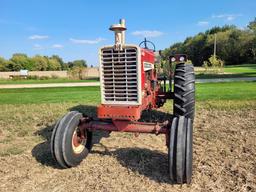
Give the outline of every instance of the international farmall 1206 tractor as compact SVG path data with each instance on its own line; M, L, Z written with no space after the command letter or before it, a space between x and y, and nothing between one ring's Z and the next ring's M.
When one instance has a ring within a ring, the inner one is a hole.
M90 117L76 111L72 111L68 113L58 121L53 131L51 141L51 150L54 158L62 168L67 168L77 166L88 154L91 150L92 144L93 131L98 130L106 131L110 132L114 131L139 133L166 134L166 144L168 148L168 159L170 180L174 183L182 184L191 182L192 172L192 135L195 104L195 80L193 64L186 64L187 59L185 55L174 55L169 57L169 65L175 64L175 69L169 72L168 77L158 77L156 66L155 48L150 50L148 46L150 42L145 39L139 46L125 43L125 32L126 28L124 20L120 20L119 24L112 25L109 29L115 32L115 44L102 47L99 51L101 98L101 103L97 109L97 118ZM141 117L143 111L156 109L164 105L167 99L173 99L173 114L169 121L159 122L146 122L140 121Z

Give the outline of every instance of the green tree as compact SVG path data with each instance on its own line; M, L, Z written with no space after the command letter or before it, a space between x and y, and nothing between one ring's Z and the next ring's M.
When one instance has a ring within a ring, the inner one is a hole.
M70 66L71 68L76 67L87 67L87 64L85 60L74 60L74 61L70 63Z
M253 31L256 32L256 18L253 18L255 19L248 24L248 28Z
M35 68L35 64L32 59L27 56L26 54L16 53L17 54L13 54L12 58L9 60L12 61L15 65L15 70L25 69L30 70L34 70Z
M204 65L203 66L207 69L209 69L210 68L215 70L218 71L222 69L224 65L224 61L223 61L217 57L214 56L214 55L210 55L212 56L207 60L209 61L204 61Z
M216 26L210 29L205 32L206 35L213 35L220 32L223 32L236 29L236 26L234 25L225 25L222 27Z
M61 70L61 64L58 62L60 61L54 58L49 58L48 61L48 66L47 70L53 71L60 70Z
M68 66L70 67L70 71L69 72L72 77L72 78L79 79L83 79L84 77L87 65L86 61L84 60L76 60L72 62L68 62Z
M6 60L6 63L7 71L18 71L22 69L19 63L18 64L13 62L14 61L8 60Z
M48 67L48 58L43 56L37 55L32 58L32 59L35 64L35 68L33 69L40 71L46 71Z
M68 67L67 63L64 62L62 58L57 55L53 55L49 58L57 60L61 66L61 70L67 70L68 68Z
M250 22L247 29L239 29L233 25L226 25L222 27L214 27L208 30L203 33L199 33L195 36L186 38L185 41L173 44L173 45L163 51L163 60L167 61L169 56L173 54L182 53L187 54L189 59L191 60L195 66L201 66L205 60L209 59L213 53L215 38L215 34L217 37L217 56L223 60L224 60L226 65L232 64L249 63L256 62L256 18L251 22ZM167 63L169 62L162 62Z
M0 71L8 71L7 64L7 62L4 58L0 57Z

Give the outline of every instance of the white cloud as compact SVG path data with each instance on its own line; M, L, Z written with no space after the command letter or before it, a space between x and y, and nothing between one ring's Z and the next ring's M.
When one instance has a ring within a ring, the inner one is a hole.
M227 16L227 20L230 21L234 20L237 16L229 15L231 16Z
M60 49L64 47L63 45L59 44L54 44L53 43L52 48Z
M70 41L75 44L96 44L101 42L105 40L104 38L99 38L101 37L98 38L94 40L79 39L70 38Z
M231 21L237 18L238 17L242 16L242 14L220 14L218 15L212 15L212 18L215 18L224 19L228 21Z
M141 31L135 31L131 33L131 34L135 36L150 37L158 37L163 35L164 33L160 31L154 30L150 31L152 30L143 30Z
M199 26L208 26L209 24L209 22L207 21L200 21L196 24Z
M33 35L28 38L31 40L38 40L47 39L50 37L46 35Z
M44 47L38 44L34 44L33 47L33 49L37 50L41 50L45 48Z

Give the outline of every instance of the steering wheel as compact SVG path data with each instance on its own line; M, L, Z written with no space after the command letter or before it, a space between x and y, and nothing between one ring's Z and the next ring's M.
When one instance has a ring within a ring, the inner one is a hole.
M155 44L153 42L149 41L145 38L144 41L143 41L139 44L139 48L140 47L146 49L150 49L148 47L148 43L152 45L153 46L153 50L155 53ZM144 46L142 47L142 43ZM152 50L152 49L151 48L151 50Z

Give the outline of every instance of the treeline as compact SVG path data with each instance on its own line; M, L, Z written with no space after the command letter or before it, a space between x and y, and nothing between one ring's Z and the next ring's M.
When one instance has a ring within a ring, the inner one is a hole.
M85 60L77 60L70 62L65 63L62 58L57 55L54 55L50 57L46 56L37 55L33 57L29 57L25 54L17 53L12 55L12 57L8 60L7 60L2 57L0 57L0 71L18 71L22 69L25 69L31 71L47 71L66 70L71 69L75 67L87 67L87 64Z
M214 27L204 32L202 32L192 37L186 38L184 42L175 43L171 47L164 50L163 53L164 58L167 59L169 55L173 54L182 53L187 54L194 65L198 66L202 66L204 61L206 61L210 58L214 51L214 46L215 36L216 34L217 50L217 57L224 61L225 65L237 64L248 63L256 63L256 17L254 21L250 22L246 29L240 29L233 25L226 25L222 27Z

